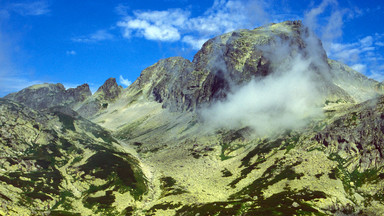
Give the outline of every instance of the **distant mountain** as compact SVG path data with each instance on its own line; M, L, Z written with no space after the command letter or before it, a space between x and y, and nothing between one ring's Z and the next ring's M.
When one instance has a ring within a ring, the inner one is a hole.
M114 78L110 78L92 95L87 84L66 90L61 84L35 85L0 99L0 146L4 150L0 157L0 214L53 215L272 215L384 215L384 84L371 79L341 63L328 58L320 40L299 21L287 21L250 30L239 30L221 35L207 41L195 56L192 62L181 57L163 59L143 71L138 79L126 89L118 86Z
M82 102L87 98L91 96L92 94L87 83L76 88L69 88L67 91L64 86L60 83L56 84L49 84L45 83L45 84L34 85L30 87L24 89L16 93L11 93L3 98L8 99L15 101L20 102L32 108L41 110L42 109L48 109L46 108L62 105L73 107Z

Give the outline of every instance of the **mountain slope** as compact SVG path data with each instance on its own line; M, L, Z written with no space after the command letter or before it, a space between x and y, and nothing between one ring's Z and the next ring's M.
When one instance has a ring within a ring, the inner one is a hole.
M33 110L24 106L8 100L0 99L0 110L1 128L0 145L3 150L1 154L0 191L2 206L1 214L10 215L17 215L21 213L28 215L41 215L47 213L54 215L81 213L83 215L88 215L100 212L115 214L127 210L131 211L135 205L135 200L140 200L143 194L147 191L146 181L138 160L125 150L121 148L120 144L106 131L100 127L82 118L69 108L63 107L55 107L44 113Z

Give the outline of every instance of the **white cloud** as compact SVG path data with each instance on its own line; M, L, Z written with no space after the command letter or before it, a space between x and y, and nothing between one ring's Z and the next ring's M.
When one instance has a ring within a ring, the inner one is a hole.
M132 16L126 16L116 24L122 29L124 38L139 37L143 37L149 40L164 41L170 42L181 41L189 45L195 49L199 49L206 40L220 34L242 28L251 28L266 21L268 15L263 7L266 5L263 0L255 0L246 2L242 1L222 0L215 0L213 6L207 10L200 16L192 17L190 11L181 9L172 9L161 11L134 11Z
M77 54L76 51L72 50L70 50L66 51L66 54L69 55L76 55Z
M44 83L42 81L34 80L29 80L26 78L21 77L19 76L15 76L11 74L2 72L4 73L0 73L0 87L1 85L0 92L0 97L4 96L9 93L16 92L24 88L28 87L32 85Z
M34 1L36 2L20 3L14 3L9 6L9 9L23 16L34 16L43 15L49 13L50 11L48 3L45 1Z
M127 79L125 79L121 74L119 77L119 82L123 85L127 87L131 85L133 83Z
M384 68L381 66L384 65L384 57L382 53L382 46L374 47L379 43L380 38L377 34L372 36L367 36L360 39L353 43L341 44L343 43L332 43L327 51L330 58L343 62L348 65L355 70L377 80L382 80L382 77L384 77Z
M371 75L370 73L369 78L375 79L376 80L382 82L384 81L384 70L380 70L382 71L371 71Z
M360 44L365 47L368 47L372 45L373 43L373 37L371 36L367 36L359 40Z
M351 68L359 72L364 74L366 72L367 66L362 64L355 64L351 66Z
M72 40L76 42L90 43L95 42L103 41L107 40L111 40L115 37L112 34L105 30L98 30L96 32L86 36L82 36L73 38Z
M277 46L266 46L258 47L266 53L265 57L275 66L271 68L271 73L267 76L262 78L254 79L247 83L242 85L237 85L233 84L228 76L227 80L230 86L227 96L224 100L219 100L199 110L200 113L208 128L217 129L224 128L231 129L236 128L249 127L253 129L255 134L262 136L268 135L288 129L294 129L299 128L307 124L309 119L321 115L321 111L317 106L321 103L322 97L321 92L317 91L322 87L314 79L317 73L324 75L327 74L327 62L320 58L317 50L321 49L318 43L311 43L315 40L310 34L308 38L303 38L307 43L304 49L302 50L289 41L277 41ZM224 74L229 73L225 67L221 66ZM221 60L211 63L214 64L222 65ZM219 55L217 59L220 59L221 53L215 53L211 55Z
M179 30L186 21L189 13L180 9L173 9L166 11L160 11L140 12L138 11L134 12L135 18L129 16L125 17L123 21L120 21L116 24L123 29L123 37L130 38L135 32L135 36L143 37L149 40L170 41L175 41L179 40L181 36Z
M304 24L311 27L311 28L315 30L318 29L319 22L318 20L320 15L323 14L327 7L337 5L337 1L335 0L323 0L319 6L312 8L306 13L305 12L304 20Z
M181 40L185 43L189 45L194 49L197 50L201 49L202 45L210 38L196 38L192 36L186 35L188 36L186 36Z
M128 16L128 11L129 7L127 5L123 4L119 4L119 5L115 7L115 10L118 15L124 16Z

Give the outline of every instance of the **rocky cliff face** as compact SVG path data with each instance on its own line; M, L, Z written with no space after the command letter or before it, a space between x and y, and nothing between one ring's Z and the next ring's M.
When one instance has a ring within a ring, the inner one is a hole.
M13 93L6 96L4 98L19 102L24 104L32 108L40 110L55 106L62 105L73 107L78 104L82 102L93 94L90 91L88 84L84 84L75 88L69 88L67 91L62 84L58 83L59 84L45 84L35 85L22 90L16 93Z
M338 118L331 124L315 136L315 139L325 146L332 152L337 153L344 154L343 156L347 158L353 158L348 165L354 168L359 166L360 170L365 170L383 166L384 162L384 110L384 97L382 96L377 99L370 100L349 109L347 113Z

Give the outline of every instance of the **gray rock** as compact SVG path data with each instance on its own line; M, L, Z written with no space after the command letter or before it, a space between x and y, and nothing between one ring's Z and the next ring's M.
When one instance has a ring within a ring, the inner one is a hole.
M34 85L24 89L16 93L9 94L3 98L7 99L12 100L23 104L34 109L40 110L45 109L56 106L66 106L73 107L77 104L82 102L93 94L90 91L88 84L84 84L75 88L70 88L66 90L62 84L58 83L59 84L46 84Z
M95 94L90 97L85 101L82 104L76 111L81 115L85 117L90 117L94 115L99 112L99 111L108 107L109 103L113 102L114 101L120 96L122 91L122 87L117 84L115 78L108 78L110 79L106 80L104 84L97 90Z

